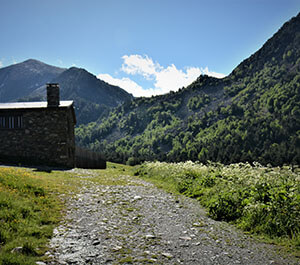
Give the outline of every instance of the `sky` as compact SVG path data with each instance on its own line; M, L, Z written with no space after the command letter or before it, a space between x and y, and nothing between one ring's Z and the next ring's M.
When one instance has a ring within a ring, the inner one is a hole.
M204 74L221 78L229 74L241 62L255 52L286 22L300 12L300 0L295 0L0 0L0 68L29 59L36 59L48 64L66 68L74 66L85 69L108 83L119 86L135 96L150 96L175 91L193 82L199 75Z

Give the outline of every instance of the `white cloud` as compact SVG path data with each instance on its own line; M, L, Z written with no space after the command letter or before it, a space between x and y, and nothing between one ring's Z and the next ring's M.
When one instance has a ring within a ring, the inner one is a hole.
M203 74L207 74L206 75L218 78L222 78L226 76L225 74L215 72L209 71L208 67L204 68L205 69L201 68Z
M186 72L186 74L184 71L177 69L175 65L173 63L172 65L165 68L155 74L155 80L156 80L154 85L156 89L161 89L163 93L167 93L170 91L176 91L181 87L187 86L188 85L195 81L197 77L201 74L201 70L197 68L188 68Z
M126 73L133 75L141 75L149 80L152 79L154 80L154 88L160 90L160 94L166 93L170 91L176 91L180 88L188 85L195 81L197 77L203 74L220 78L225 77L225 75L220 73L209 71L208 67L204 68L190 67L186 67L186 70L177 69L175 65L173 64L165 68L158 63L154 61L146 55L143 56L139 55L126 55L121 58L125 61L123 62L121 70Z
M123 71L128 74L135 75L135 74L139 74L143 76L148 79L149 79L154 76L158 71L162 69L160 65L158 63L154 63L153 60L146 55L144 57L140 55L126 55L121 58L125 61L122 65L122 71Z
M130 79L128 78L120 78L122 79L113 78L111 75L107 74L100 74L96 77L112 85L118 86L122 88L127 91L127 92L132 94L136 97L140 97L144 96L149 97L155 94L157 92L153 89L146 90Z
M1 60L0 62L0 68L4 67L3 66L3 64Z
M123 62L121 69L123 72L129 75L140 75L148 80L153 80L154 87L150 89L144 89L129 78L126 77L121 79L114 78L108 74L99 74L97 77L111 84L119 86L135 96L148 96L168 93L171 91L177 91L179 88L187 86L197 79L201 74L205 74L211 76L219 78L225 77L224 74L209 71L208 67L203 68L193 67L187 67L183 70L179 69L173 64L163 68L159 63L155 62L146 55L126 55L122 56Z

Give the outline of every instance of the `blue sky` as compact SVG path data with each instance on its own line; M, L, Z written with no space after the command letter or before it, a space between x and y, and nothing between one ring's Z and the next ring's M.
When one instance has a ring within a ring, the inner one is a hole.
M103 80L120 86L136 96L149 96L153 94L161 94L188 85L202 73L220 77L227 75L242 61L259 49L284 23L300 12L300 0L154 0L0 0L0 68L32 58L49 64L67 68L73 66L84 68Z

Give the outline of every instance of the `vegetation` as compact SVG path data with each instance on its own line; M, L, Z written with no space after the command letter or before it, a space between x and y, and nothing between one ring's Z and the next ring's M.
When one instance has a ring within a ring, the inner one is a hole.
M252 162L257 161L265 165L300 164L300 26L300 14L288 22L257 52L238 66L230 75L223 79L218 79L206 76L201 76L189 86L165 95L148 98L137 98L120 106L112 111L108 116L90 124L81 126L76 129L76 139L78 144L102 152L107 160L135 165L144 161L160 161L177 162L190 160L203 162L210 160L227 164L241 162Z
M62 173L57 173L53 176L42 172L35 173L24 169L4 168L0 168L0 264L32 264L40 258L46 250L46 244L51 237L53 229L57 224L61 217L62 203L58 196L63 192L67 194L72 190L69 186L69 180L68 176Z
M256 163L253 167L247 163L242 163L227 165L212 162L207 165L190 161L183 163L147 162L140 166L133 167L109 163L106 170L99 171L95 170L55 171L50 172L34 171L30 169L0 168L0 264L32 264L39 260L43 260L43 255L47 249L47 242L51 238L53 229L61 219L64 206L61 200L62 196L70 196L75 193L80 186L81 180L88 177L90 181L103 185L136 185L124 175L135 175L153 182L169 191L183 194L196 199L207 208L209 215L215 219L232 222L248 232L267 237L273 242L288 245L294 250L300 251L300 171L298 167L264 167Z
M300 251L300 172L299 168L291 168L286 166L279 168L264 167L257 163L253 166L247 163L240 163L228 165L227 166L219 163L212 163L205 165L189 161L184 163L148 162L139 167L136 174L143 178L150 180L169 191L180 193L198 200L206 207L210 216L217 220L233 222L246 231L269 238L275 242L288 245Z
M35 264L35 262L44 259L43 255L47 250L47 244L52 236L53 230L61 220L64 211L63 196L70 196L75 193L81 184L80 180L88 175L89 180L93 181L102 185L125 185L129 182L123 175L133 175L133 168L128 166L108 163L107 170L95 170L89 171L77 169L73 171L37 171L30 169L7 167L0 167L0 264L11 265L18 265Z

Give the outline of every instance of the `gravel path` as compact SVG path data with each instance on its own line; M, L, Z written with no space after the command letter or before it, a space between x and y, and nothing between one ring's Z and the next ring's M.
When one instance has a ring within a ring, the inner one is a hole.
M78 178L82 185L80 193L67 200L67 210L65 221L55 229L50 245L51 249L47 254L52 260L47 264L195 264L199 265L220 264L300 264L297 260L284 258L275 252L273 247L256 242L228 224L221 222L217 222L207 217L204 211L195 200L169 194L144 181L127 176L120 176L125 185L100 185L90 180L87 174L83 174Z

